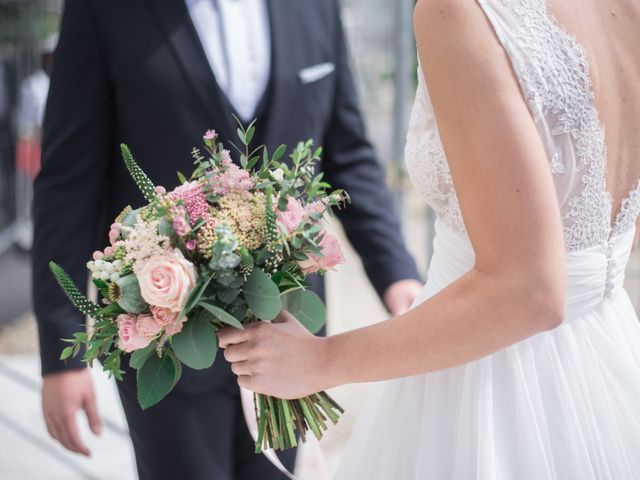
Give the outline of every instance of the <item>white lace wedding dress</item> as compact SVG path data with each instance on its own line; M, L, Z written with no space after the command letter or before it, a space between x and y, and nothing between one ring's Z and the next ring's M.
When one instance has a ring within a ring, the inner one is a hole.
M640 188L636 187L626 198L611 227L612 200L605 187L606 152L604 130L595 107L586 54L578 42L555 21L542 0L478 0L508 55L545 145L562 212L566 247L567 293L565 321L558 328L537 335L482 359L448 370L376 384L372 397L361 415L336 474L339 480L561 479L640 480L640 324L622 281L635 234L635 221L640 209ZM424 81L421 73L406 146L406 161L413 183L437 213L434 252L426 283L417 304L435 294L471 268L475 257L466 232Z

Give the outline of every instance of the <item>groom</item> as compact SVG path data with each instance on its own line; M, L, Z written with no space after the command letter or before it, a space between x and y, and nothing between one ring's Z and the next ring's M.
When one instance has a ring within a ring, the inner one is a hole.
M35 233L33 250L34 300L39 327L43 376L43 407L49 433L71 451L88 454L74 421L76 411L84 408L93 431L98 434L101 425L88 372L78 360L58 361L63 345L59 339L70 337L84 321L64 299L47 269L48 260L58 261L80 286L87 283L85 263L92 251L106 244L107 225L125 205L144 202L118 156L118 144L125 141L155 183L169 187L176 183L175 170L187 171L191 168L190 149L201 144L203 130L214 127L222 140L235 140L232 112L245 122L258 118L255 145L265 143L271 152L282 142L293 147L297 141L311 138L324 147L322 168L333 187L347 189L354 203L339 214L347 234L362 259L370 280L393 314L407 309L419 288L417 270L404 245L381 169L366 138L357 102L336 0L67 0L53 74L44 130L42 171L36 182L34 203ZM165 400L144 412L138 407L135 394L135 372L129 371L118 385L135 451L141 479L274 479L283 477L263 456L255 455L240 405L237 383L222 355L211 368L202 372L185 368L181 381ZM289 451L280 458L292 469L295 452ZM322 280L315 278L314 289L323 294Z

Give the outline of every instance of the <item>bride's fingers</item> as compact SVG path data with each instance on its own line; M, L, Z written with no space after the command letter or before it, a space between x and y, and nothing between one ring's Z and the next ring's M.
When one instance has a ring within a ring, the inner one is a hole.
M248 376L252 374L253 370L250 362L246 361L242 361L240 362L235 362L231 364L231 369L234 374L238 376L244 376L242 375Z
M237 382L240 387L253 391L252 386L253 386L252 377L248 375L240 375L242 376L238 376Z
M242 330L232 327L226 327L218 331L218 336L219 346L222 348L226 348L230 345L245 342L249 339L249 335L246 330Z
M231 363L244 361L249 359L250 354L251 350L251 345L247 342L236 344L230 344L225 348L224 352L224 356L227 361Z

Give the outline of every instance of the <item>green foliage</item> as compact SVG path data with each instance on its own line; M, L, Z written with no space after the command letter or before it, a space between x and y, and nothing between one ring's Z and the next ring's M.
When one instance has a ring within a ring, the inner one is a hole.
M189 313L197 306L204 293L204 292L214 278L215 272L206 277L200 276L196 285L194 289L193 288L188 297L184 307L180 314L180 317L186 316Z
M140 290L139 284L137 278L133 273L119 278L115 283L117 284L120 295L116 303L126 312L139 314L144 312L148 308L148 304L143 300Z
M218 348L217 336L213 327L210 321L210 315L201 313L191 318L184 323L183 330L172 338L172 348L177 357L181 362L190 367L197 370L209 368L214 362Z
M157 194L155 190L155 186L135 161L133 156L127 145L121 143L121 153L126 166L131 176L143 195L147 201L151 203L157 200Z
M240 329L244 329L243 325L239 320L229 313L223 309L209 303L204 302L199 305L212 314L222 323Z
M101 308L90 300L80 292L68 274L55 262L50 262L49 267L57 282L75 307L82 313L85 315L97 318L100 317L100 312Z
M243 294L248 306L255 315L262 320L274 320L282 308L278 286L272 280L262 269L256 267L247 280L243 288Z
M142 367L145 363L152 355L156 355L157 342L153 340L148 346L143 349L137 350L132 353L130 357L129 364L131 368L138 369Z
M300 321L311 333L315 334L323 327L326 322L326 309L322 301L319 296L310 290L296 289L282 296L283 307Z
M177 382L178 372L180 368L178 360L168 352L160 358L156 355L151 355L137 371L137 396L140 407L144 410L156 404L169 393Z

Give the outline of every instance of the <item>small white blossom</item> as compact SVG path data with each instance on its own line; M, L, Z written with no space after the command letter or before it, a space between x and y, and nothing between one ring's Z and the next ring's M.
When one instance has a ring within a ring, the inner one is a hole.
M283 169L279 168L276 169L272 171L271 170L271 175L276 181L281 182L283 181L284 177L284 173Z

